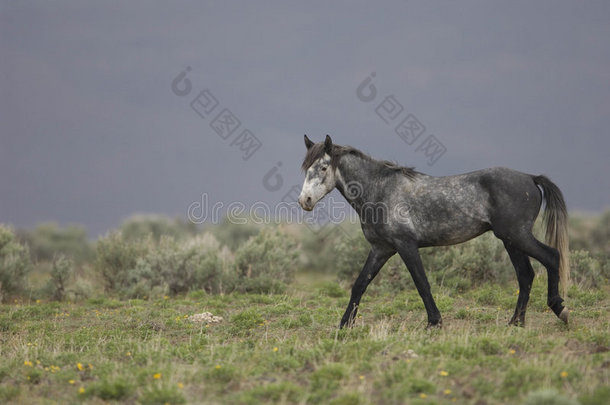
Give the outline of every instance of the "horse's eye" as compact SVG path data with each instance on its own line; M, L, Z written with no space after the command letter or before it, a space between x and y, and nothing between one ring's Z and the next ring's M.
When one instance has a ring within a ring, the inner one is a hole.
M327 167L322 167L321 169L322 171L326 171L327 169Z

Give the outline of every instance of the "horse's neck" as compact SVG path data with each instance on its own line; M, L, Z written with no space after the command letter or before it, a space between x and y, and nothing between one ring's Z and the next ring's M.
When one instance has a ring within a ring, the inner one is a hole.
M359 213L363 205L374 200L375 182L379 179L376 179L376 166L378 162L366 160L355 156L347 156L341 158L337 166L337 182L336 187L339 191L355 210Z

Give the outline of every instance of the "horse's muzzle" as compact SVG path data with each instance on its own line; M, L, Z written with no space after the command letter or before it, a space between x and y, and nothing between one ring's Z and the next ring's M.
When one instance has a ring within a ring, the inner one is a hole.
M313 209L313 205L311 199L311 197L304 198L303 196L300 196L298 200L299 205L306 211L312 211Z

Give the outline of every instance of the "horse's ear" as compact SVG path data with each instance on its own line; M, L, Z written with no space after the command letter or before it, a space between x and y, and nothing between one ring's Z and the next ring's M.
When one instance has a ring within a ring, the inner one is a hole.
M305 133L304 137L305 145L307 149L310 149L314 144L315 143L311 141Z
M327 134L325 140L325 152L329 154L330 156L332 149L332 141L331 137Z

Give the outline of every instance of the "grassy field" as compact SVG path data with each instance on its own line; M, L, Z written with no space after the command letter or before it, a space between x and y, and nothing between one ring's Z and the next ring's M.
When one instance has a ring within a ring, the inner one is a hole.
M514 287L484 286L460 295L435 288L435 297L444 317L443 329L426 331L424 308L415 290L392 295L379 292L365 295L356 327L342 332L336 328L349 294L332 281L298 277L285 295L236 294L211 296L197 291L181 298L119 301L106 298L90 299L84 303L24 302L0 305L0 403L141 403L145 404L216 403L331 403L335 404L452 403L486 404L540 402L541 396L558 403L607 404L610 400L610 301L607 290L581 291L573 287L570 296L571 324L566 328L545 306L544 279L536 279L525 328L506 327L516 299ZM192 323L188 316L206 311L224 317L218 324Z

